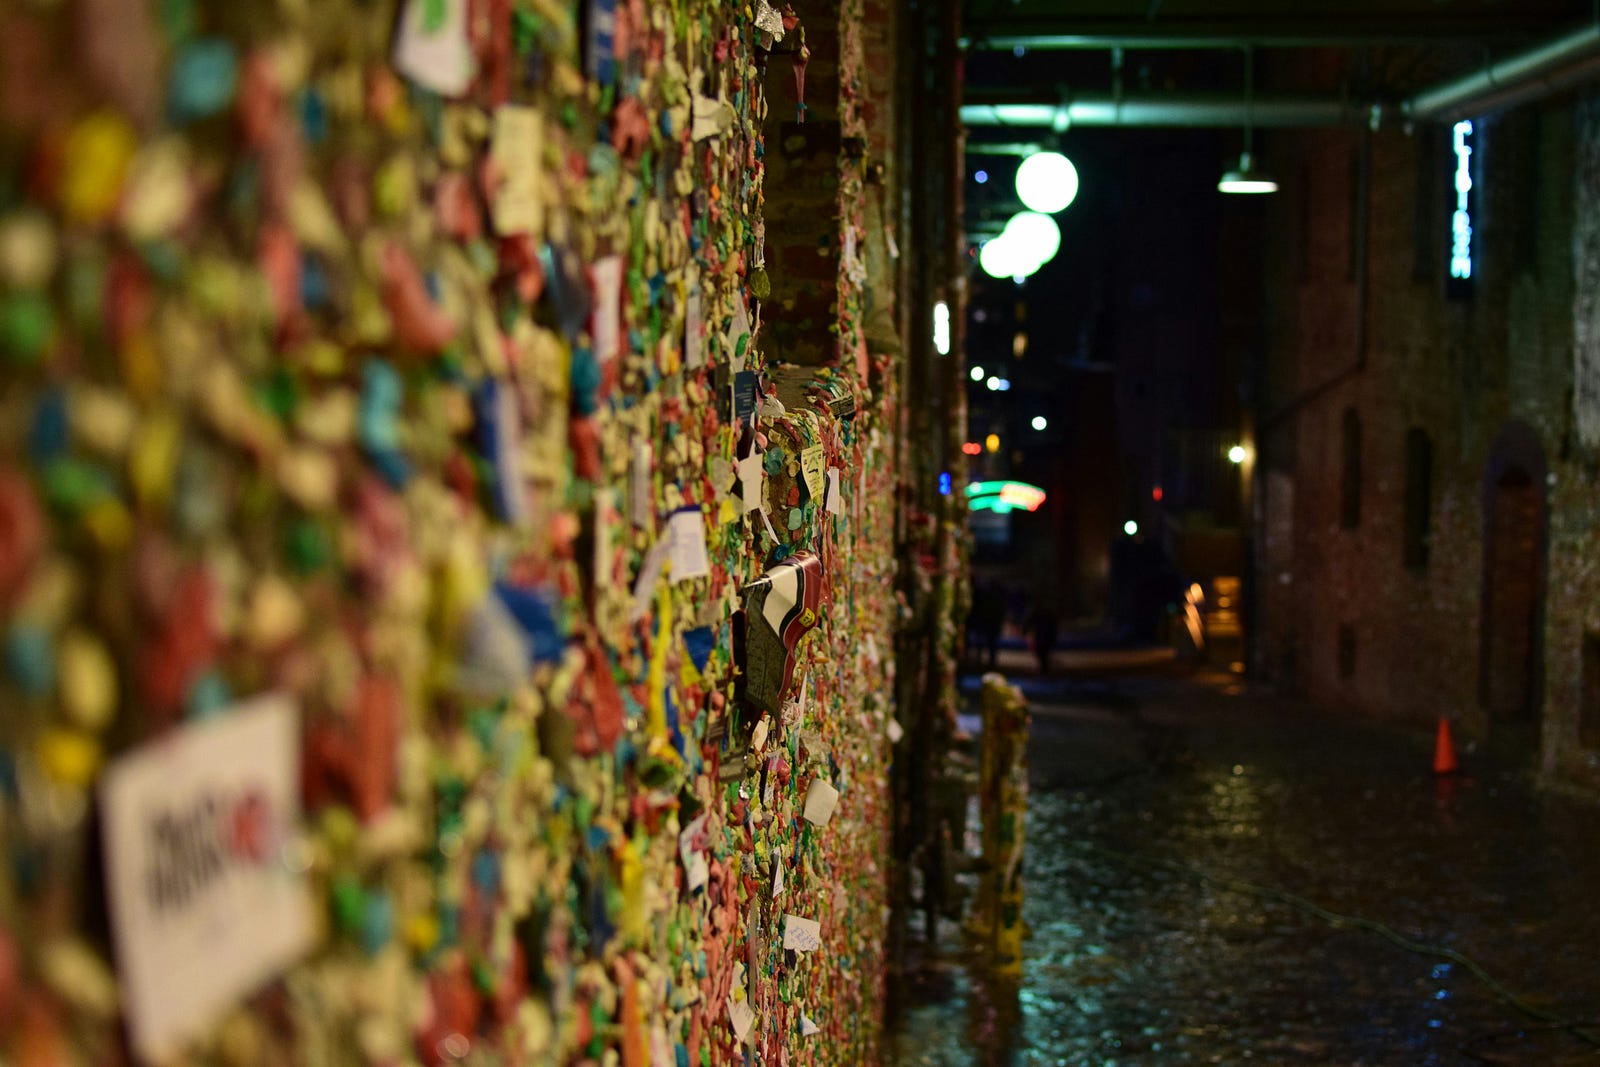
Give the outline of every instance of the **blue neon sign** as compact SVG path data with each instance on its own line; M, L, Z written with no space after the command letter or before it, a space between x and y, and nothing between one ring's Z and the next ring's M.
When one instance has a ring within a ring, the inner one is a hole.
M1474 149L1473 143L1474 125L1470 119L1456 122L1453 128L1453 152L1455 161L1454 182L1455 200L1451 223L1450 279L1457 282L1469 282L1474 275L1472 205L1473 207L1471 160Z

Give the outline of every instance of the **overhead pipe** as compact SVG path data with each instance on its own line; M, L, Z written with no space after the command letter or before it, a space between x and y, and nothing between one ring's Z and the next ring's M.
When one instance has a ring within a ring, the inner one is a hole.
M1042 150L1041 142L986 142L969 140L965 146L966 156L1014 156L1025 157L1030 156Z
M1459 13L1444 17L1356 19L1303 17L1272 20L1253 16L1236 18L1136 20L1081 17L1015 18L992 21L977 28L964 43L972 50L1092 50L1119 47L1148 50L1234 49L1239 47L1282 48L1355 47L1383 45L1463 43L1496 41L1550 31L1550 19L1529 17L1512 24L1503 16L1470 17ZM1070 24L1073 33L1057 29Z
M1112 94L1083 94L1061 103L1016 102L970 103L961 106L961 118L968 127L1030 127L1059 130L1079 126L1104 127L1206 127L1225 128L1241 126L1247 115L1256 127L1360 126L1370 122L1370 109L1344 99L1307 96L1254 97L1248 100L1239 94L1175 93L1117 97Z
M1505 109L1559 92L1600 74L1600 23L1588 25L1542 45L1489 64L1482 69L1418 93L1404 104L1401 111L1410 121L1448 121Z
M1600 21L1412 95L1399 106L1326 96L1284 96L1247 99L1242 95L1203 93L1143 94L1132 98L1111 93L1086 93L1061 102L1010 101L966 103L961 109L962 122L969 127L1013 127L1063 130L1072 126L1232 128L1243 124L1247 112L1254 126L1295 128L1380 126L1398 115L1407 122L1444 121L1501 110L1557 93L1600 75Z

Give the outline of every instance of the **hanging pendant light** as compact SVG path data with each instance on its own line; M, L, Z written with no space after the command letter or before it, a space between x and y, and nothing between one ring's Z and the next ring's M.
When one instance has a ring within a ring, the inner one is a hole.
M1218 191L1225 194L1268 194L1278 191L1277 182L1269 175L1255 166L1252 153L1253 51L1247 48L1245 52L1245 84L1246 116L1243 134L1243 147L1237 167L1226 171L1218 181Z
M1276 192L1278 188L1277 182L1265 173L1256 169L1250 151L1246 150L1241 154L1238 166L1225 172L1219 180L1217 188L1220 192L1228 194L1264 194Z

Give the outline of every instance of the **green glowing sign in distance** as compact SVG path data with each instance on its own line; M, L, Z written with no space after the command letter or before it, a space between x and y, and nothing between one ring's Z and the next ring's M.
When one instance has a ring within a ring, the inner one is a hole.
M970 483L965 490L971 512L987 510L1003 514L1019 508L1031 512L1037 510L1045 500L1046 494L1041 488L1025 483L1013 481L985 481Z

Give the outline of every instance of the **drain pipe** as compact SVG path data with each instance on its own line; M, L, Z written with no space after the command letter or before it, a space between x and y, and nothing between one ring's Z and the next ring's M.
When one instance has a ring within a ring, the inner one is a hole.
M1368 251L1371 205L1372 133L1369 129L1362 132L1356 171L1356 218L1353 235L1354 286L1353 341L1350 363L1317 384L1306 389L1260 419L1258 438L1341 384L1359 375L1366 369L1368 353L1368 313L1370 293L1370 275Z
M1407 121L1449 121L1500 110L1567 89L1585 80L1600 76L1600 22L1595 22L1552 41L1485 66L1481 70L1418 93L1401 107Z

